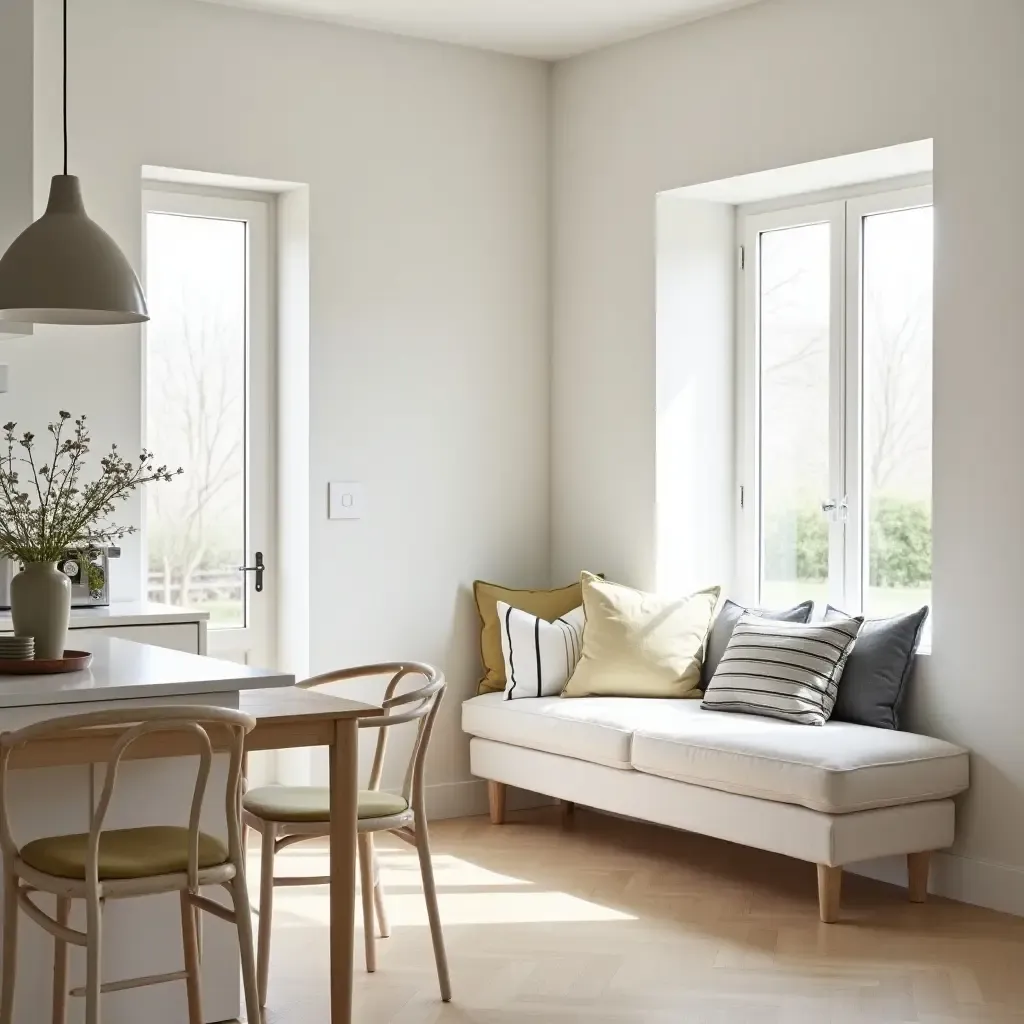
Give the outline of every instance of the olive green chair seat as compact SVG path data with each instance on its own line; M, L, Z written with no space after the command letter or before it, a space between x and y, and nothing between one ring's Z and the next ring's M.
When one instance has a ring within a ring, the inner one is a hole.
M313 786L267 786L253 789L246 793L243 799L243 806L245 810L267 821L302 823L329 822L329 788ZM365 790L358 794L358 818L363 819L391 817L406 812L409 807L408 801L402 796L385 792Z
M98 855L99 880L135 879L188 871L189 829L185 827L154 826L106 831L101 834ZM41 838L28 843L20 851L20 859L30 867L53 876L85 880L89 835L85 833ZM220 840L203 832L198 833L198 868L205 869L224 864L229 860L228 846Z

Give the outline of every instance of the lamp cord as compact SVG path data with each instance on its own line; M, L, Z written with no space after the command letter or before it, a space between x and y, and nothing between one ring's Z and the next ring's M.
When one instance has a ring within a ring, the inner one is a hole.
M67 101L67 73L68 69L67 58L67 0L63 0L63 121L63 173L66 177L68 173L68 124Z

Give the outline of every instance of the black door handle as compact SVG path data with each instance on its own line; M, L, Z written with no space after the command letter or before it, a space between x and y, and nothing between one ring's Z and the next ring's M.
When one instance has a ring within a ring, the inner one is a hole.
M262 552L258 551L255 554L256 565L252 566L243 566L239 567L239 571L246 572L255 572L255 589L257 593L262 592L263 588L263 575L266 567L265 566Z

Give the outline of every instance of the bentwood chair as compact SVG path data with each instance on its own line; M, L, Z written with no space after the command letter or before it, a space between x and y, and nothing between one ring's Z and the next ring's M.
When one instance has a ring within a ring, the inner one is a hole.
M433 724L447 684L439 671L425 664L406 662L357 667L324 674L297 684L306 688L360 678L390 675L383 701L384 715L359 720L359 728L379 728L379 732L367 790L358 793L358 841L367 972L376 971L374 914L383 938L390 934L379 870L373 844L373 832L390 831L417 848L442 1000L446 1002L451 998L449 974L437 902L424 803L424 765ZM268 786L249 790L243 797L243 822L261 834L262 843L257 970L260 1007L266 1004L272 923L273 886L327 884L327 877L274 877L275 854L291 844L329 835L329 790L325 787ZM418 725L401 795L380 790L389 729L415 721ZM400 683L409 676L422 677L423 686L395 695Z
M240 808L240 786L244 739L255 724L254 718L236 710L205 706L167 705L139 709L102 711L61 717L0 735L0 836L4 881L0 1024L12 1024L19 909L54 937L53 1022L63 1024L66 1017L66 996L85 996L85 1024L101 1024L101 994L174 981L186 982L189 1024L203 1024L197 914L204 910L234 925L238 932L246 1007L251 1024L262 1020L257 994L250 906L246 889ZM101 795L90 817L89 833L40 838L19 847L14 840L8 815L7 784L10 753L30 742L70 740L80 731L101 732L111 745ZM112 798L119 766L132 744L146 736L155 744L171 733L186 734L194 740L199 759L188 826L152 826L104 831L103 824ZM103 983L101 979L103 911L107 900L179 891L185 970ZM211 734L228 739L229 762L224 797L227 843L198 828L213 757ZM83 988L67 991L67 944L86 947L86 983ZM80 932L68 926L71 899L85 900L86 931ZM222 885L230 892L233 910L199 893L203 885ZM39 892L56 896L55 917L51 918L32 897Z

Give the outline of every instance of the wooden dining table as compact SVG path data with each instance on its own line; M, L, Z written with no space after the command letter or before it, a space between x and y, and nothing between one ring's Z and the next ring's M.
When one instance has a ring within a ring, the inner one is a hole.
M382 708L317 691L291 686L239 691L239 708L257 721L246 740L247 751L260 751L319 746L329 747L330 832L330 927L329 946L330 968L330 1024L352 1024L358 789L358 719L382 714ZM113 742L100 728L31 743L11 753L11 768L33 768L91 764L107 760ZM126 759L188 756L195 753L195 740L186 734L169 732L142 737L127 752ZM216 733L211 729L211 742L219 748Z

